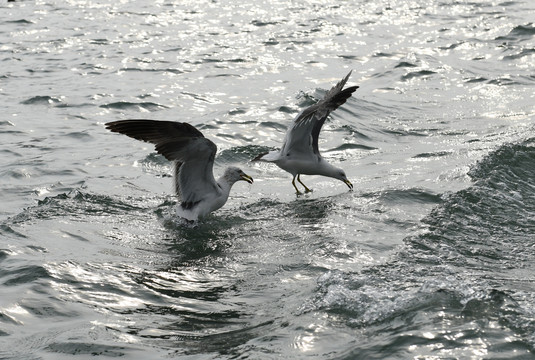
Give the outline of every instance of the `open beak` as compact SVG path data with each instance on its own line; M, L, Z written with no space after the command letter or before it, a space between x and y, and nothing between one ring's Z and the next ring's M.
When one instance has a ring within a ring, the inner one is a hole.
M348 186L350 190L353 190L353 185L350 181L346 179L345 181L344 179L344 183Z
M251 184L253 183L253 178L250 176L244 173L240 174L241 179Z

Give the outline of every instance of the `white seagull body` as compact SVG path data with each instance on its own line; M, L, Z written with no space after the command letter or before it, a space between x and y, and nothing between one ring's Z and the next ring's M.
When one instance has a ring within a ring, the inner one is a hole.
M300 112L296 117L292 125L287 131L284 143L280 150L267 152L258 156L252 161L260 161L271 162L293 175L292 183L298 195L301 194L295 183L296 178L304 187L307 193L313 191L301 182L300 175L320 175L334 178L343 181L351 190L353 186L346 176L343 170L330 164L321 156L318 146L319 134L323 125L329 114L345 102L359 86L354 86L343 89L351 73L350 71L343 79L327 92L322 100Z
M167 121L143 120L123 120L107 123L105 127L113 132L121 133L133 138L155 144L156 151L175 164L175 189L181 203L177 206L177 213L180 217L193 221L203 217L220 208L226 203L232 186L236 181L243 180L253 184L253 179L241 170L235 167L228 167L220 178L216 181L213 175L213 165L217 148L213 142L203 136L201 132L190 124Z

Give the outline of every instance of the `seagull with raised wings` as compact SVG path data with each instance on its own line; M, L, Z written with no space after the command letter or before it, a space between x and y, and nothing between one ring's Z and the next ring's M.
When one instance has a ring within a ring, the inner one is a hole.
M282 169L293 175L292 183L298 195L301 194L295 183L295 179L305 188L305 194L312 191L300 180L300 175L322 175L340 180L346 184L351 191L353 184L348 180L344 171L330 164L321 156L318 145L319 134L323 125L330 113L346 102L346 101L359 86L344 87L348 80L351 73L350 71L345 77L327 92L322 100L300 112L287 132L283 146L280 150L272 151L257 156L253 161L261 161L274 163Z
M156 151L175 164L174 172L175 190L180 199L180 203L177 207L177 213L180 217L190 220L197 220L222 207L227 201L231 188L236 181L243 180L252 184L254 179L236 167L228 167L220 178L216 181L213 174L213 166L217 147L212 141L206 138L198 129L187 123L167 121L143 120L123 120L107 123L105 127L113 132L121 133L135 139L145 141L155 145Z

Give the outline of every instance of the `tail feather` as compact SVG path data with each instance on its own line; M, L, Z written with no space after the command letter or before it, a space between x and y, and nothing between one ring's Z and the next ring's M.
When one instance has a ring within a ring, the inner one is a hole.
M252 160L250 161L256 162L254 161L269 162L274 162L278 160L280 153L280 151L276 150L275 151L271 151L260 154L257 156Z
M265 152L263 153L262 153L258 155L253 159L251 160L252 162L259 161L266 161L261 158L269 153L270 152Z

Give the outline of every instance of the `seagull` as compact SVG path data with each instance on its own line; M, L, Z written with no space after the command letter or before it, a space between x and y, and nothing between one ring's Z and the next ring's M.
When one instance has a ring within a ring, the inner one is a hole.
M306 194L312 191L300 179L300 174L311 175L320 175L342 180L352 191L353 187L343 170L328 163L321 155L318 146L318 138L322 127L329 114L345 102L359 86L353 86L343 89L351 73L351 70L345 77L327 92L322 100L300 112L296 117L292 125L287 131L284 143L281 149L258 155L253 161L271 162L293 175L292 184L296 190L296 195L302 195L295 183L296 179L304 188Z
M213 167L217 146L192 125L186 123L168 121L146 120L124 120L105 123L106 128L114 132L120 133L136 139L154 144L156 151L170 161L174 162L174 182L175 190L180 200L176 210L179 216L190 221L195 221L222 207L227 201L231 188L235 182L242 180L252 184L254 179L236 167L228 167L220 178L216 181L213 174Z

